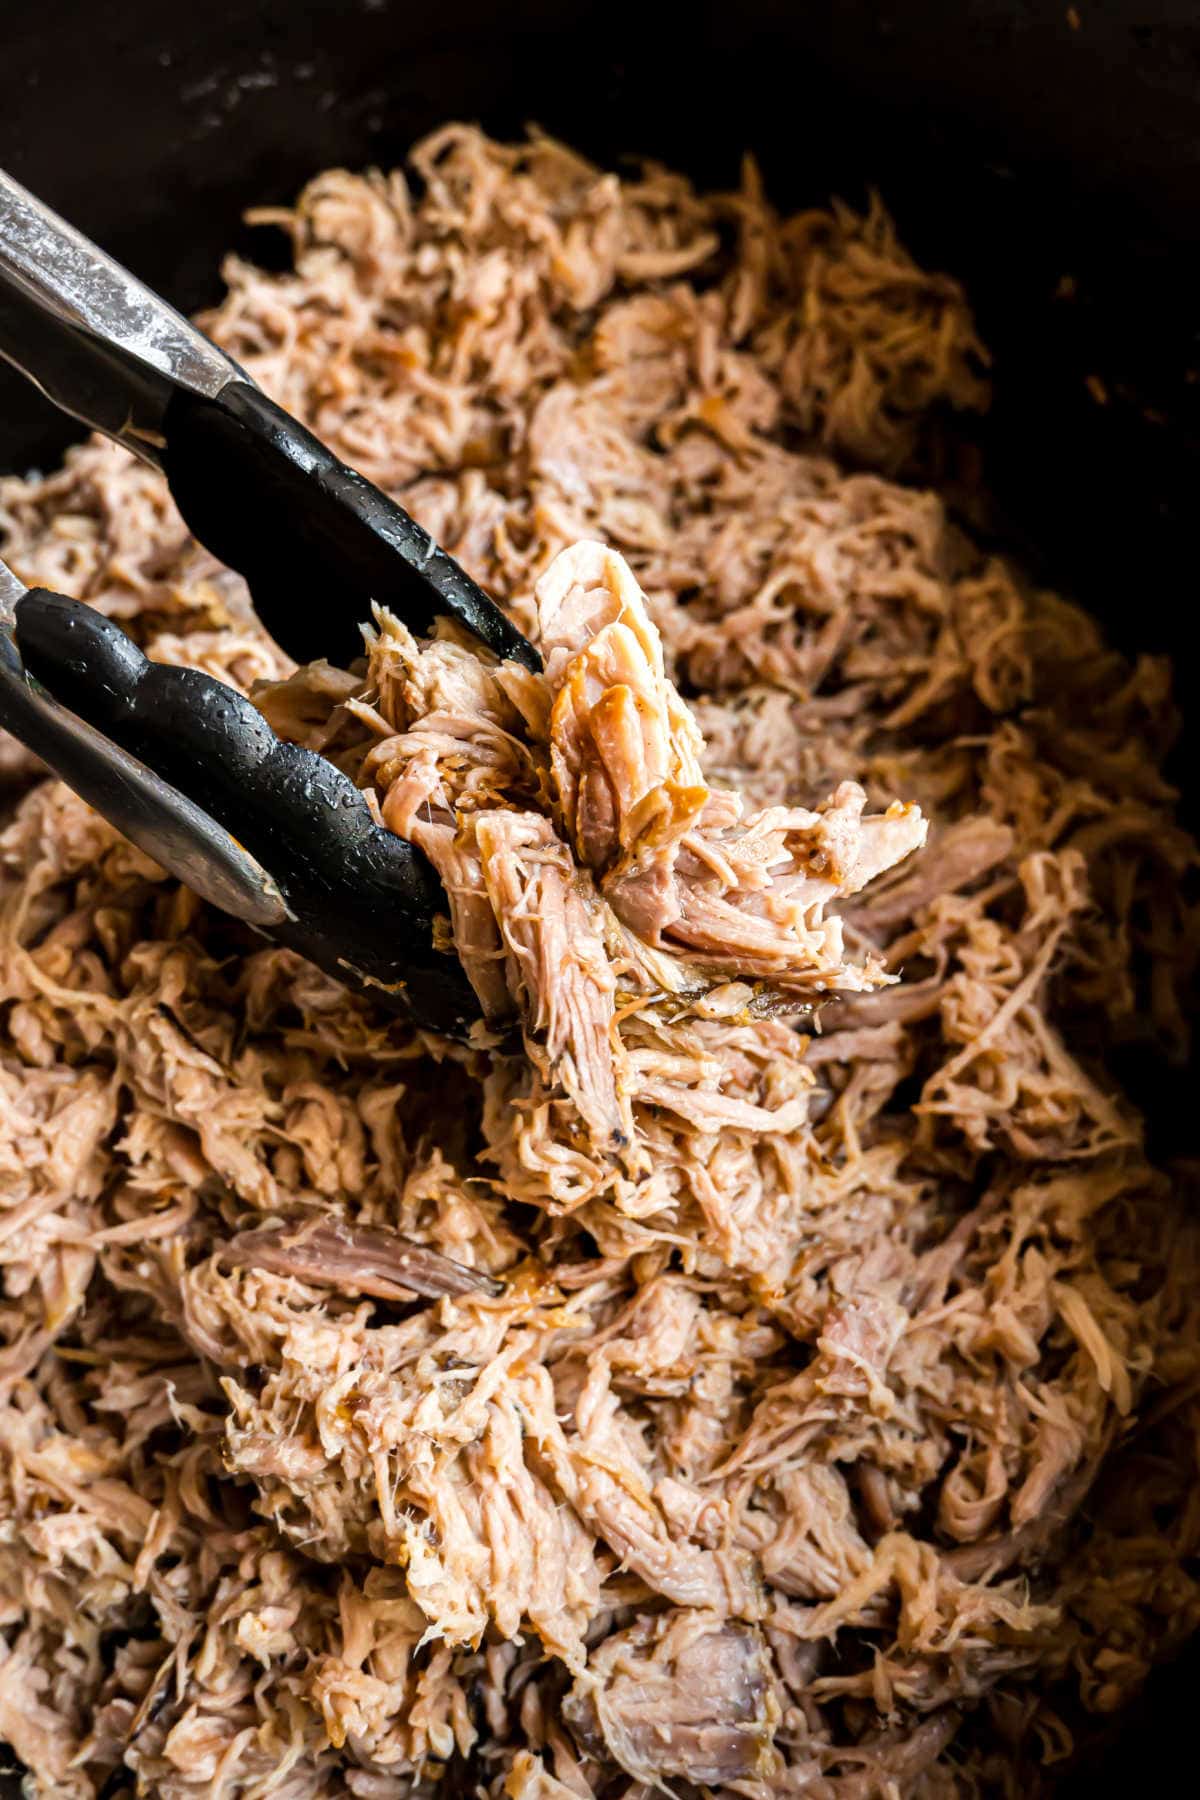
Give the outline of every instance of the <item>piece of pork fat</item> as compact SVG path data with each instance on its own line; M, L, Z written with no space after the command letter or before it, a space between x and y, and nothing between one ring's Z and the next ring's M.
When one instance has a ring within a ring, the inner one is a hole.
M1013 852L1016 837L1010 828L985 815L976 815L947 826L929 844L920 860L889 880L879 884L869 897L852 910L855 924L871 931L889 931L912 920L921 909L939 896L962 891L1004 862Z
M562 815L581 862L602 875L622 859L653 848L668 850L700 819L711 796L702 771L703 740L694 719L666 675L660 637L647 612L642 592L624 560L598 543L583 542L559 554L536 587L536 597L546 676L553 697L550 724L551 769Z
M631 1144L634 1124L623 1081L624 1059L615 1025L616 980L606 952L598 898L587 875L576 868L567 846L557 837L550 821L539 814L498 811L478 814L470 821L486 891L506 949L506 982L526 1024L528 1049L548 1085L560 1082L576 1105L597 1147L616 1152Z
M866 795L856 783L844 782L820 808L776 807L744 817L738 796L709 788L701 771L704 743L694 719L666 674L661 643L638 584L622 558L597 543L582 542L559 554L535 589L543 651L552 700L549 750L554 791L564 831L622 923L647 943L676 952L718 974L757 977L801 996L879 986L891 979L876 958L862 964L847 962L840 919L825 917L831 901L856 893L923 843L927 826L917 807L895 804L881 815L865 816Z
M465 1266L383 1228L312 1218L237 1234L219 1252L225 1261L293 1277L311 1285L401 1302L411 1300L414 1295L429 1299L499 1292L499 1284L483 1272Z
M659 1788L663 1777L679 1777L702 1786L771 1775L776 1764L771 1742L780 1711L770 1683L768 1653L756 1627L724 1621L712 1613L690 1609L673 1609L609 1636L591 1653L586 1671L578 1677L563 1704L563 1716L582 1752L602 1762L614 1762L633 1778Z

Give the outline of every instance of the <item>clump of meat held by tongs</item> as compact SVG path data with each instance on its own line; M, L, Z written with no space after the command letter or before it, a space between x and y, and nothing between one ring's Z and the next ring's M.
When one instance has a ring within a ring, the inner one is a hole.
M852 958L832 904L857 892L924 842L927 825L918 807L898 802L871 816L861 786L843 781L821 805L746 810L740 797L707 781L700 728L667 673L662 643L644 595L623 557L587 540L559 553L536 586L543 671L496 664L445 635L421 643L382 609L369 636L366 676L357 693L321 707L329 672L318 667L256 691L255 700L279 732L303 717L305 741L343 757L391 830L413 842L433 863L447 895L452 941L490 1027L518 1023L545 1092L567 1095L593 1148L626 1159L635 1141L634 1087L620 1030L622 1016L665 1003L673 1017L721 989L714 1003L723 1016L812 1008L837 994L878 988L896 980L876 952ZM357 750L338 750L338 732L366 726L370 736Z

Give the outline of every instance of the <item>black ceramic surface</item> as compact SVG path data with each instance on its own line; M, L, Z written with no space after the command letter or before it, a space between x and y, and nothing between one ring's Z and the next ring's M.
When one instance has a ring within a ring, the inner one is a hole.
M997 398L984 449L1008 534L1054 580L1100 614L1123 645L1170 651L1180 659L1185 710L1197 578L1191 536L1200 467L1200 5L1100 0L1003 4L998 0L836 0L825 8L778 0L663 5L527 0L500 8L483 0L229 0L165 7L160 0L6 0L0 13L0 163L186 310L216 298L219 257L232 244L261 257L279 253L278 237L241 230L246 205L288 198L318 168L395 161L423 130L460 115L504 133L532 120L603 159L636 152L661 156L710 184L732 184L743 147L756 149L774 195L794 204L879 186L918 257L964 276L995 359ZM1164 1788L1188 1767L1194 1658L1154 1683L1141 1710L1118 1721L1075 1789L1092 1795ZM15 376L0 370L0 468L21 469L53 460L71 433ZM1165 1142L1192 1086L1169 1090L1155 1122ZM1087 377L1102 382L1108 404L1093 400Z

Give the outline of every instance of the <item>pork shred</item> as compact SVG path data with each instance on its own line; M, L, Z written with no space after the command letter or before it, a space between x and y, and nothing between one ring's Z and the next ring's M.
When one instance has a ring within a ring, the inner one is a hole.
M582 1751L599 1761L615 1761L629 1775L650 1785L672 1776L710 1787L771 1773L773 1715L768 1656L761 1635L754 1628L707 1616L691 1608L669 1611L607 1636L591 1657L587 1675L578 1678L564 1705L564 1715Z
M0 483L2 552L24 577L100 605L160 658L200 666L255 694L279 730L335 759L442 874L452 940L488 1020L468 1046L412 1034L197 902L62 788L0 755L17 806L0 834L0 1735L36 1795L428 1800L451 1789L503 1800L577 1800L702 1787L755 1800L1038 1792L1092 1715L1108 1719L1199 1623L1200 1259L1188 1170L1157 1171L1110 1052L1181 1059L1196 952L1195 847L1174 820L1168 670L1113 654L1087 616L978 550L901 474L934 412L986 403L986 359L957 284L913 265L881 206L777 215L748 164L738 192L708 197L659 167L618 179L541 136L511 147L451 126L417 148L408 175L321 175L285 214L295 268L276 276L235 261L211 333L345 458L400 497L545 648L544 676L493 664L447 634L419 643L380 613L358 668L292 670L258 629L241 584L189 540L157 473L94 441L48 477Z

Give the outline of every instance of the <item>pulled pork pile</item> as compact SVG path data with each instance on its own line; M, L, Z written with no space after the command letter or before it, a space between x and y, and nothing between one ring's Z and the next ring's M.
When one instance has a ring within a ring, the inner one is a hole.
M707 199L660 169L620 182L542 138L512 149L455 126L418 148L413 177L321 176L287 215L296 268L279 277L233 262L211 333L350 462L398 495L544 645L544 679L487 663L446 634L420 644L381 612L358 670L292 670L256 627L241 585L188 538L159 478L101 442L74 451L59 474L0 485L4 554L21 576L100 605L161 659L201 666L253 694L275 727L350 769L387 825L422 845L446 882L452 937L489 1019L470 1045L441 1044L374 1014L305 964L201 905L56 783L33 786L0 837L0 1336L0 1735L44 1796L428 1796L598 1800L707 1787L756 1799L1029 1792L1199 1624L1200 1255L1183 1176L1153 1169L1109 1052L1183 1057L1197 927L1185 896L1197 860L1160 771L1172 731L1166 669L1114 655L1085 615L976 551L933 496L895 483L934 409L985 404L984 360L958 287L913 266L879 208L776 217L749 168L738 194Z

